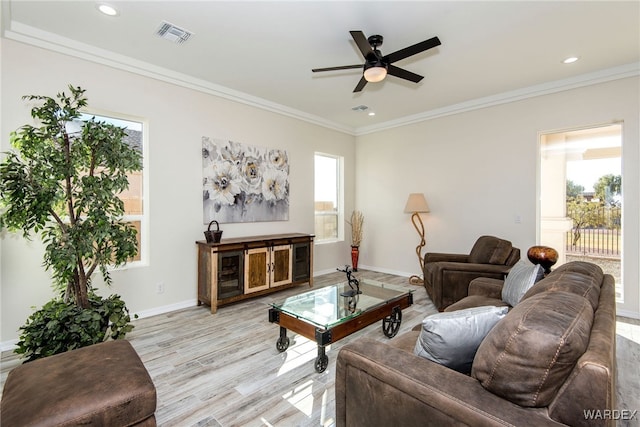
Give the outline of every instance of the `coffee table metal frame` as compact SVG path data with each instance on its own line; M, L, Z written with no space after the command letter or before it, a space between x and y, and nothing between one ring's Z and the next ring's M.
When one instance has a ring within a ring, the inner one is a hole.
M389 295L383 295L379 302L358 312L349 313L330 324L321 324L306 318L304 314L282 310L283 304L271 304L269 311L269 322L280 325L280 334L275 346L280 353L286 351L291 341L287 335L287 330L297 333L308 339L317 342L318 353L314 366L318 373L325 371L328 365L328 357L325 351L325 347L341 339L378 321L383 320L382 329L385 336L392 338L397 334L402 320L402 309L406 308L413 304L413 291L390 287ZM367 294L366 286L378 286L383 288L389 285L364 279L363 293ZM307 292L298 296L310 295L325 288ZM345 283L331 286L339 288L345 288ZM337 298L355 298L337 295ZM351 301L345 301L350 308Z

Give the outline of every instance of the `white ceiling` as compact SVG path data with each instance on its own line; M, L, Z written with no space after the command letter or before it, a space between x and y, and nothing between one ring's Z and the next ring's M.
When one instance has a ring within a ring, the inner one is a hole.
M595 82L639 74L640 52L640 2L610 1L467 1L355 1L351 2L331 1L105 1L121 12L115 18L99 14L96 1L48 1L2 0L4 37L87 58L256 105L355 134L359 134L433 116ZM369 83L361 93L352 92L360 77L360 70L311 73L312 68L357 64L364 62L348 31L361 30L367 35L384 35L383 55L438 35L443 45L394 64L425 77L418 85L391 76L380 83ZM195 33L187 42L179 46L154 34L164 20ZM351 109L364 104L377 114L373 117ZM569 65L561 64L562 59L575 54L581 60Z

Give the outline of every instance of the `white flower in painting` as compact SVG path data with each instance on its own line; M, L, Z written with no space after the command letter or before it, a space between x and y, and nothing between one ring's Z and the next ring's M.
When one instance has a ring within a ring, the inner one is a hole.
M286 151L281 150L277 149L271 149L268 154L268 161L270 166L277 169L282 170L288 170L288 157Z
M285 199L288 194L288 185L287 174L283 171L269 168L264 171L262 186L262 193L266 201L274 202Z
M231 141L227 141L229 142L220 149L220 153L223 159L232 163L236 166L239 167L241 163L244 156L244 150L242 144Z
M203 169L211 166L218 156L217 147L208 137L202 137L202 155Z
M243 191L248 194L260 194L261 189L262 171L261 173L262 162L259 158L247 156L244 159L241 166L240 172L243 179Z
M232 205L235 203L235 196L241 192L241 178L236 167L230 162L220 162L213 165L213 175L206 178L205 188L209 194L209 199L221 204Z

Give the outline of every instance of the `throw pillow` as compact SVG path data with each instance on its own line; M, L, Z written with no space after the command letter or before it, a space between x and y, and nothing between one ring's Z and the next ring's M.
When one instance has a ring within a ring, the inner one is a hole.
M508 307L482 306L455 311L439 313L428 316L422 321L422 329L414 350L415 354L463 373L469 373L478 347L484 338L498 321L502 319L508 312Z
M539 265L535 265L528 263L524 260L520 260L512 267L507 276L502 291L502 300L513 307L517 305L528 290L539 280L543 278L544 274L544 269Z

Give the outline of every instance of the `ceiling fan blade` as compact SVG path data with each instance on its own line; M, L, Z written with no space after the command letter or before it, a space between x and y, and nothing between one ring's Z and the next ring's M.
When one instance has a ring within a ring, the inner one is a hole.
M354 93L362 91L362 90L365 86L367 84L367 80L363 76L353 91Z
M373 53L373 50L367 39L362 31L349 31L352 37L357 45L363 56L365 59L371 53Z
M387 70L388 74L397 77L417 83L423 79L423 76L414 73L398 67L393 65L389 65Z
M389 64L419 53L437 46L442 45L438 37L434 37L424 41L413 45L408 47L386 55L383 59L387 61Z
M339 70L354 69L358 68L362 69L364 65L360 64L356 64L358 65L351 65L332 67L322 68L318 68L312 69L312 72L317 72L332 71Z

